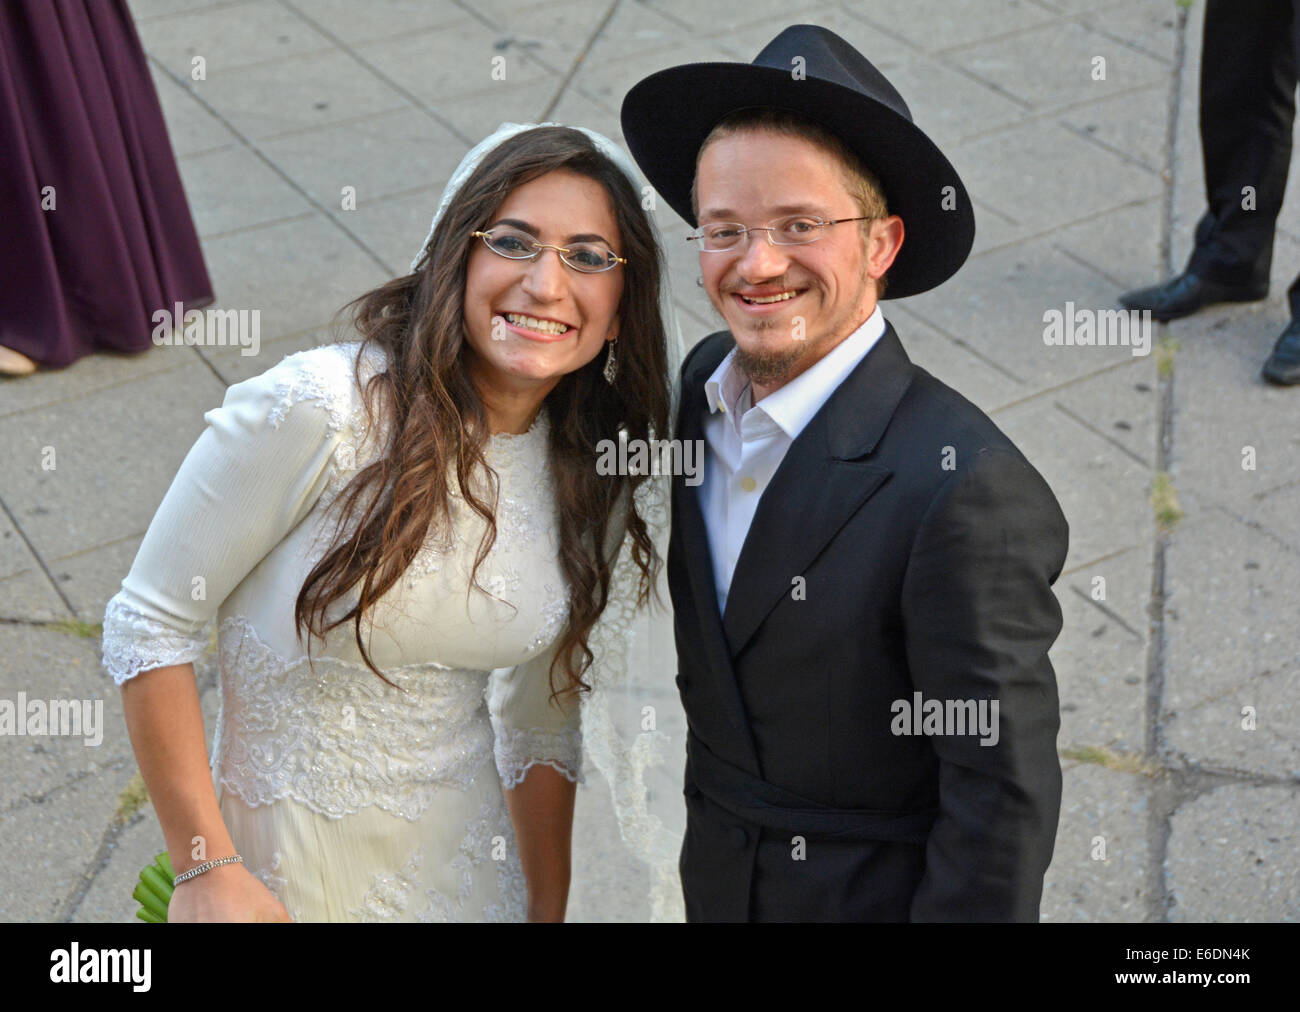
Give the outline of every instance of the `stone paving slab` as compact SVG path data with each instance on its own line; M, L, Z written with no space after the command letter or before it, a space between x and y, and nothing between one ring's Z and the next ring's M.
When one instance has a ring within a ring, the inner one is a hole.
M1047 313L1112 308L1114 289L1101 277L1058 249L1045 237L994 249L968 262L950 285L900 301L950 337L960 338L1021 383L1024 396L1076 380L1106 368L1129 362L1135 357L1127 347L1049 346L1043 341Z
M447 180L442 179L430 186L400 195L358 200L355 210L343 210L337 203L330 208L330 214L338 224L354 235L377 255L393 277L409 270L411 261L420 249L424 237L412 238L413 224L425 218L427 228Z
M1067 570L1149 540L1153 535L1153 523L1148 502L1148 472L1128 456L1119 452L1105 439L1048 401L1038 399L994 414L994 421L1014 442L1052 488L1069 523L1069 550L1065 565Z
M342 334L345 321L340 320L336 325L317 327L262 343L256 355L249 355L239 348L204 348L202 354L209 367L227 384L233 384L263 373L277 364L288 355L331 342L333 334Z
M23 574L36 568L38 563L20 532L9 519L7 515L0 514L0 579Z
M459 6L443 3L430 3L425 0L401 0L397 2L369 3L362 9L352 0L297 0L285 5L320 32L350 45L424 32L436 28L452 28L466 19L466 12Z
M1137 278L1146 277L1151 269L1147 265L1158 259L1160 252L1160 237L1163 200L1160 196L1136 201L1056 231L1052 239L1054 248L1075 260L1105 280L1116 296ZM1117 298L1096 308L1119 308Z
M140 904L132 898L141 870L153 862L156 856L167 849L161 827L151 805L145 805L105 847L104 863L97 872L74 914L77 923L141 923L134 915Z
M966 47L951 55L955 63L973 77L991 82L1028 102L1030 112L1042 112L1111 98L1151 84L1164 83L1168 67L1162 62L1077 23L1051 23L1010 37L1005 36ZM1087 68L1086 84L1081 86L1079 68Z
M1113 371L1107 370L1076 382L1055 393L1052 402L1073 420L1120 450L1139 465L1153 470L1157 459L1159 438L1157 421L1158 381L1156 361L1153 356L1132 358L1117 365Z
M1160 193L1160 177L1050 119L1041 119L969 140L953 149L949 156L972 196L981 200L1018 225L1018 238L1027 238ZM1107 179L1104 187L1096 186L1096 178Z
M5 842L6 860L0 868L0 921L58 921L67 899L96 871L96 859L105 829L113 818L119 792L133 774L132 764L124 760L120 768L85 777L46 797L0 812L0 834Z
M1139 754L1144 750L1146 733L1145 708L1149 621L1137 601L1145 602L1150 592L1150 545L1141 545L1116 557L1083 568L1061 578L1056 587L1064 618L1064 631L1051 654L1057 674L1062 724L1057 746L1063 750L1104 747L1126 754ZM1104 601L1095 600L1097 578L1103 579Z
M60 597L43 571L36 568L31 568L0 580L0 601L3 601L4 619L9 622L32 623L66 620L71 612L65 600Z
M205 427L201 412L220 404L225 391L208 369L191 357L189 364L174 372L146 375L125 386L97 392L83 398L0 419L0 471L6 475L5 502L37 551L47 558L66 555L141 532L169 486L184 455ZM187 348L160 349L185 355ZM47 469L41 463L49 458L54 465Z
M180 77L190 78L195 57L202 57L208 70L240 68L333 49L330 39L312 28L280 4L250 3L211 7L195 4L198 9L188 13L178 10L172 17L137 17L137 29L146 52L155 60Z
M400 194L450 176L468 148L460 140L421 111L409 107L357 121L316 130L287 133L260 143L260 149L322 207L341 207L343 186L353 186L359 202ZM348 276L355 288L356 275Z
M193 363L196 357L191 348L184 354L173 354L174 348L154 348L138 353L101 353L80 360L59 371L41 371L24 378L21 383L7 383L0 398L0 422L10 415L36 408L77 401L94 392L135 382L147 376L170 371Z
M214 150L222 150L238 144L238 137L219 118L194 99L188 89L177 83L170 74L151 64L151 74L169 130L169 134L174 154L179 158Z
M109 600L120 590L121 582L130 568L143 538L143 531L99 547L48 560L51 574L76 613L92 624L100 623Z
M1233 768L1286 777L1300 773L1296 745L1296 709L1278 696L1277 678L1300 668L1300 650L1289 627L1296 614L1294 591L1300 584L1300 557L1278 549L1271 540L1216 510L1203 519L1198 515L1181 524L1169 547L1170 575L1165 610L1171 635L1164 699L1167 716L1166 732L1171 746L1192 757L1231 756ZM1274 733L1266 736L1241 730L1242 706L1260 705L1261 692L1274 702L1268 722ZM1213 703L1213 712L1191 720L1191 714Z
M300 217L311 212L311 203L243 146L232 146L188 157L184 162L184 180L191 210L200 238L282 220Z
M957 335L948 335L936 329L921 317L911 314L901 302L896 310L891 307L891 320L911 361L950 385L958 386L969 399L980 405L999 406L1020 400L1024 392L1022 384L980 353L972 343Z
M1295 824L1295 787L1226 786L1208 793L1181 808L1172 818L1172 831L1165 873L1171 884L1170 921L1300 921L1300 835Z
M1113 771L1092 763L1063 763L1063 800L1052 864L1045 878L1041 917L1043 922L1097 921L1141 921L1147 919L1146 885L1148 856L1147 840L1148 794L1142 775Z
M850 5L863 20L922 49L933 52L945 51L1053 23L1056 19L1051 11L1039 5L1018 0L992 0L986 3L975 0L959 0L955 3L941 0L874 0L869 4Z
M1198 768L1233 771L1253 777L1263 776L1285 780L1300 778L1300 745L1294 732L1300 719L1300 667L1293 663L1279 670L1270 668L1226 687L1222 693L1169 715L1164 729L1168 745L1190 759L1189 765Z
M1099 4L1085 3L1063 3L1058 0L1053 0L1052 6L1076 12L1079 23L1128 47L1164 62L1167 66L1167 72L1172 69L1178 39L1176 7L1165 0L1136 0L1130 2Z
M59 793L69 785L111 768L135 767L129 739L119 731L124 728L120 695L100 669L96 638L85 638L63 628L0 624L0 648L7 662L0 666L0 692L5 700L47 703L51 700L88 701L92 704L89 716L98 725L95 735L87 737L88 725L81 723L79 735L45 734L15 735L4 740L4 777L0 782L0 812L16 814L36 800Z
M1060 122L1157 175L1161 171L1167 124L1167 86L1163 79L1157 83L1128 90L1099 101L1069 109L1061 114ZM1151 261L1149 252L1144 260L1144 268ZM1121 252L1122 246L1114 251Z
M329 322L336 310L351 298L388 279L387 274L367 250L352 242L322 215L278 224L237 234L230 234L209 240L203 247L222 307L258 309L260 340L266 342Z

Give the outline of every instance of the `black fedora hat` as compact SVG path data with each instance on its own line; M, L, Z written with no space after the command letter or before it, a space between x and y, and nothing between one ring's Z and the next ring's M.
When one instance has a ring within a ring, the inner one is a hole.
M744 108L770 106L794 112L825 127L842 139L880 179L890 213L904 219L904 243L889 272L888 298L899 298L929 290L952 276L967 258L974 239L974 218L968 195L955 169L937 147L914 123L906 103L885 77L844 39L819 25L796 25L786 28L762 50L751 64L720 62L686 64L656 72L633 86L622 103L621 124L629 149L652 186L689 224L698 225L690 205L698 150L713 127L728 114Z

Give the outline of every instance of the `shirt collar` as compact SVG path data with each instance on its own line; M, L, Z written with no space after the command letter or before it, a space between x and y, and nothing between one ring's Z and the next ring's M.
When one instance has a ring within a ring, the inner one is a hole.
M833 392L883 335L886 324L878 303L872 313L853 333L796 378L763 399L756 407L763 410L793 441ZM705 391L710 413L722 411L730 416L739 431L740 418L753 404L749 381L734 364L735 352L734 347L705 382Z

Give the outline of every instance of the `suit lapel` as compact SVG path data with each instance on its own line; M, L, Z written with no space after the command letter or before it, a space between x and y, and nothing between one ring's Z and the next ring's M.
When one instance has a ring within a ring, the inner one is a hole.
M730 721L740 734L751 754L753 749L747 720L724 637L710 550L699 493L701 485L687 485L680 475L674 479L674 522L678 527L703 648ZM704 440L703 423L707 410L704 382L730 347L729 343L722 348L722 355L700 353L685 379L681 400L681 422L678 435L683 440Z
M890 469L864 459L874 449L912 379L913 368L890 324L865 358L838 387L791 446L761 499L744 543L730 587L725 618L720 614L707 532L698 487L685 484L681 475L674 478L674 526L678 529L704 653L728 719L735 728L753 774L762 775L732 662L782 595L792 590L792 578L800 574L851 517L890 476ZM704 439L704 420L708 412L704 382L735 343L728 335L713 348L701 348L683 378L678 439Z
M728 594L724 625L730 658L738 656L774 605L794 588L793 578L801 574L857 510L876 492L892 473L890 469L866 459L880 439L912 378L913 368L889 323L874 347L834 391L790 447L761 498L741 551Z

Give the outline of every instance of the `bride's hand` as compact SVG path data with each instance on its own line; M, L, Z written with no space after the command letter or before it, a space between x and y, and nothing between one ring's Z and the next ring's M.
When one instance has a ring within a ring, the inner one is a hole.
M292 922L291 918L282 904L266 886L238 862L214 868L182 883L176 887L169 905L167 919L169 923L222 922Z

